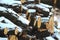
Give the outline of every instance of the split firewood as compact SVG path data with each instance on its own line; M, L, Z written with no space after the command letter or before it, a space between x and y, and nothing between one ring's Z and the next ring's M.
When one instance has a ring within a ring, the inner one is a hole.
M18 34L18 30L16 26L15 31L15 35L17 35Z
M54 33L54 16L51 16L49 21L49 25L48 28L49 26L49 31L52 33Z
M37 26L39 29L41 25L41 17L38 17Z
M6 36L8 32L8 28L6 28L8 27L4 28L4 33Z

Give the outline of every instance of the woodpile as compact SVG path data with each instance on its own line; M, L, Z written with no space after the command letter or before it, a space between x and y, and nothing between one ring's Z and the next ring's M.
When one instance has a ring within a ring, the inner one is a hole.
M8 40L21 40L21 39L26 40L26 39L32 40L35 39L36 40L38 39L40 40L41 39L42 40L43 38L46 38L47 36L51 36L51 34L54 34L54 15L52 14L52 16L48 14L51 12L51 9L53 8L53 6L50 6L51 4L49 2L53 3L52 5L54 5L55 7L57 0L55 0L54 2L52 0L49 0L47 1L47 0L45 0L45 2L44 2L44 0L35 0L35 1L20 0L21 1L21 5L19 7L16 8L19 8L19 10L20 12L15 12L14 10L11 9L11 8L8 8L6 10L7 10L6 12L4 10L2 11L0 10L1 12L0 12L0 16L3 16L10 20L15 24L22 28L22 32L21 33L19 32L20 30L18 31L18 28L17 27L14 30L11 30L9 31L7 27L6 28L4 28L4 32L3 33L4 33L4 35L6 35L8 37ZM33 38L33 36L36 36ZM49 5L46 4L48 3ZM25 14L24 16L23 14ZM47 18L49 18L48 20ZM6 8L6 7L3 7ZM25 30L25 33L24 33ZM2 13L4 13L2 14ZM45 3L45 4L44 3ZM14 8L13 9L14 9ZM5 13L4 12L5 12ZM53 12L52 12L53 13ZM6 14L6 15L5 15ZM56 23L57 24L57 23ZM10 33L11 32L11 33ZM28 35L28 36L27 36ZM41 37L42 36L42 37ZM42 39L41 38L42 38Z

